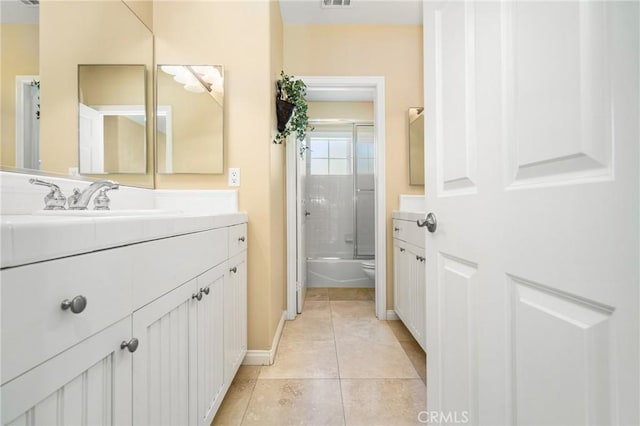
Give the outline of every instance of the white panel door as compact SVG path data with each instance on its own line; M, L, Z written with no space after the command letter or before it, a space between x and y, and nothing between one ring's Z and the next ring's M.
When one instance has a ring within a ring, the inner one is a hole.
M635 2L572 2L424 2L425 160L427 210L437 215L437 229L426 237L428 405L433 420L449 415L466 416L472 424L640 424L638 383L639 338L639 148L639 4Z
M198 292L202 293L202 297L197 304L197 361L195 375L197 383L197 424L209 426L222 400L222 391L224 384L224 331L223 327L224 307L224 287L228 264L226 262L200 275L197 279Z
M120 343L130 339L130 319L126 318L54 357L4 385L0 391L2 403L2 425L49 425L56 424L71 425L75 424L96 425L122 425L131 424L132 401L131 388L131 353L120 348Z
M190 367L196 363L195 337L197 292L194 279L152 302L133 314L133 336L139 340L138 350L133 354L133 390L134 402L133 417L135 425L157 425L196 424L195 413L189 403L196 400L195 396L197 391Z
M100 112L86 105L79 103L79 130L78 134L79 140L79 169L80 173L104 173L104 117Z

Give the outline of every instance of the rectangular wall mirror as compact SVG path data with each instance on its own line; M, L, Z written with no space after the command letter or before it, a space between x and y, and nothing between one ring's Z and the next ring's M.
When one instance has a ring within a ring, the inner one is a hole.
M410 185L424 185L424 120L423 107L416 107L408 109L409 123L409 159Z
M158 65L156 72L156 167L157 173L166 174L188 173L193 174L223 174L224 71L221 65Z
M146 101L145 65L78 65L78 136L79 170L81 174L130 173L146 173Z
M146 10L151 13L151 2L111 1L41 1L1 0L0 5L1 58L2 83L0 87L2 110L0 169L55 176L75 176L80 169L87 174L85 166L79 164L78 121L79 100L78 96L79 64L145 64L146 76L153 71L153 33L132 10ZM134 145L132 153L121 145L117 154L128 157L114 159L115 151L107 152L103 171L92 172L91 178L106 178L108 173L115 173L112 178L126 185L154 187L152 133L151 120L147 120L146 139L146 165L138 161L141 145ZM139 111L120 111L118 119L114 111L102 112L111 127L127 115L130 123L140 119ZM146 96L135 104L147 104L146 115L150 117L152 112L153 78L146 78ZM116 101L100 101L103 105L123 105ZM102 89L117 91L115 86L103 84ZM85 99L86 106L94 102ZM131 8L128 2L136 5Z

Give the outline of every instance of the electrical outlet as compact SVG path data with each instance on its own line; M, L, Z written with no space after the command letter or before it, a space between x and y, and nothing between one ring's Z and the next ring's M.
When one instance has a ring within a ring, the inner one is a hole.
M228 185L237 187L240 186L240 168L229 168L229 178Z

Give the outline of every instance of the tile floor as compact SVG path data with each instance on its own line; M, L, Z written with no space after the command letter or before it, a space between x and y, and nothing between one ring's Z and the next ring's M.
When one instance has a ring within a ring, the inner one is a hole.
M347 425L388 426L420 424L417 414L426 407L425 375L426 371L425 354L401 321L378 321L374 316L373 289L310 288L307 292L303 313L294 320L285 323L275 362L272 366L242 366L232 384L214 420L212 425Z

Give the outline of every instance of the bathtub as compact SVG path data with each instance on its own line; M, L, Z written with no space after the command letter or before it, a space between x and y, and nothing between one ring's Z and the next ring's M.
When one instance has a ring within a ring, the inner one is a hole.
M306 264L307 270L306 274L308 287L347 287L360 288L369 287L373 288L375 284L374 280L368 278L362 270L361 264L361 260L337 259L308 259Z

